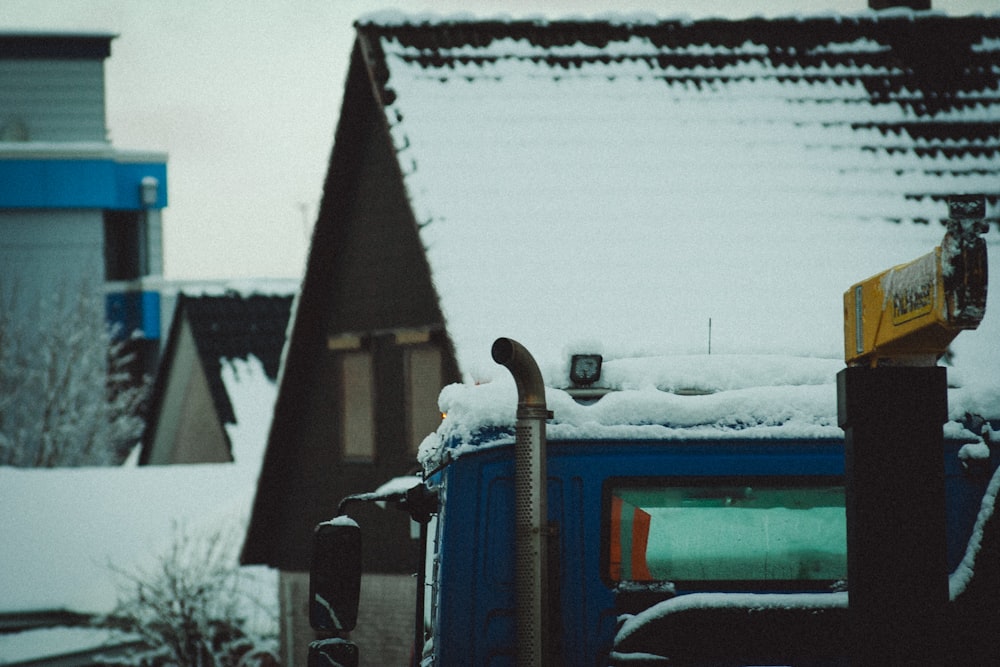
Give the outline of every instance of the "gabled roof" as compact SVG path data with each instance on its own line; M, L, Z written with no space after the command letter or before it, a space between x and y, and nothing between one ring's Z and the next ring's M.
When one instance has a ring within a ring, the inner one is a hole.
M220 418L225 423L235 423L235 416L221 376L222 359L247 359L251 354L259 359L268 378L276 382L292 303L292 295L266 295L260 294L242 295L232 290L221 296L203 295L195 296L180 294L176 311L190 323L201 361L207 373L214 402Z
M254 294L246 295L230 290L222 295L198 295L179 293L169 334L150 398L150 412L144 434L140 464L148 463L154 435L160 418L171 369L176 359L182 330L188 326L202 368L220 428L225 424L236 424L236 418L230 398L223 383L222 362L236 359L247 360L251 355L259 359L267 378L276 383L291 310L292 295Z
M931 250L943 237L944 197L955 192L986 193L994 223L1000 183L1000 17L948 17L934 12L893 12L764 20L474 21L377 16L358 23L360 48L388 127L460 368L467 379L488 379L498 372L489 358L490 342L500 334L519 339L548 363L565 357L564 346L601 344L607 354L704 352L711 317L715 352L841 355L843 291L856 281ZM976 336L1000 335L988 322ZM996 250L995 231L987 241Z

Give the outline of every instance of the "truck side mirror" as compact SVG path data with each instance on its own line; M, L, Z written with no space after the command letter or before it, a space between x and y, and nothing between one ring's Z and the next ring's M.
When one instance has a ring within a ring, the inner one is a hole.
M357 523L345 516L339 516L329 521L319 524L314 531L312 562L310 572L309 613L311 627L317 630L350 631L356 626L361 580L361 531Z
M310 642L307 663L307 667L358 667L359 655L357 646L351 642L343 639L328 639Z

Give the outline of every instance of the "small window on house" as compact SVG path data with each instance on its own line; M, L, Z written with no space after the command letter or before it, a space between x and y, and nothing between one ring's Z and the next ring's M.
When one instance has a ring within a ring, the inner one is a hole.
M441 420L441 414L438 405L438 398L442 385L441 353L439 348L431 345L422 345L408 348L405 353L406 411L407 416L408 442L411 452L415 453L426 436L437 429Z
M363 461L373 461L375 456L374 385L372 356L370 351L363 350L346 351L341 354L341 374L343 402L343 427L342 432L343 454L344 460Z

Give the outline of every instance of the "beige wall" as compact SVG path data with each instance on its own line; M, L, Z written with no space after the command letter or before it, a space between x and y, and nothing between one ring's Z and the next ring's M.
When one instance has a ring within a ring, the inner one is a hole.
M410 660L416 598L416 577L404 574L365 574L362 582L361 599L357 628L350 633L350 639L359 646L360 667L406 667ZM279 577L279 587L281 622L281 658L283 667L305 667L309 643L318 637L308 623L308 573L281 571Z
M206 463L227 462L232 460L223 425L216 412L205 372L201 364L189 323L185 320L181 324L175 345L173 360L168 371L167 385L161 403L161 409L148 462L152 465L190 463Z

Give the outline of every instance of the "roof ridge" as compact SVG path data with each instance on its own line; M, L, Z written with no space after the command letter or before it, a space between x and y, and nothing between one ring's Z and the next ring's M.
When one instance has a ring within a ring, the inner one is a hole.
M355 28L378 28L388 31L413 29L436 30L467 26L515 31L530 27L541 29L556 29L589 28L597 26L639 31L672 26L691 27L715 25L776 24L791 24L808 25L816 22L839 24L895 24L945 20L965 22L1000 21L1000 13L984 14L951 15L941 10L914 11L905 9L900 11L880 11L864 10L842 13L828 11L809 14L803 13L774 16L755 15L743 17L717 16L693 17L688 14L658 14L646 12L622 13L611 12L592 16L569 15L561 17L550 17L538 15L513 16L505 14L476 16L468 13L444 14L429 12L410 13L394 10L376 11L361 16L354 21Z

